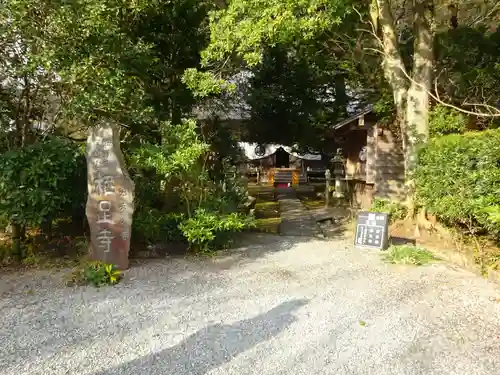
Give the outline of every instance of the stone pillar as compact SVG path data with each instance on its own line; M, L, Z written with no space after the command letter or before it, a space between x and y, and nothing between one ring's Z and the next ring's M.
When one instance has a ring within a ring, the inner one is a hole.
M88 196L86 208L86 214L89 224L91 235L89 252L91 260L97 260L116 265L120 269L128 269L132 219L134 208L134 184L127 171L123 155L120 148L120 128L109 123L102 123L90 129L87 141Z
M325 188L325 208L328 208L329 204L330 190L330 183L331 173L329 169L326 169L325 174L325 181L326 185Z

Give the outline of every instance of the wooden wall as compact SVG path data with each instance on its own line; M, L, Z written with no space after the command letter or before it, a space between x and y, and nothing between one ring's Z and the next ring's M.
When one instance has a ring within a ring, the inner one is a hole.
M374 192L374 197L393 200L397 201L401 201L405 199L405 186L404 159L401 141L387 129L383 129L375 125L374 130L374 134L376 138L376 142L374 166L375 171Z
M405 198L404 171L404 159L400 140L387 129L382 129L374 123L367 123L364 130L352 127L347 136L347 147L343 150L346 157L346 170L347 178L350 182L351 190L358 205L365 209L371 206L373 198L379 198L400 201ZM365 166L359 159L359 153L364 145L367 149Z

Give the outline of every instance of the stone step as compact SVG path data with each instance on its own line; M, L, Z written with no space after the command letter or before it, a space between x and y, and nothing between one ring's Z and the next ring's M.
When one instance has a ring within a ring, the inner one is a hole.
M280 207L280 215L281 219L280 230L280 234L284 236L295 236L318 237L324 237L324 235L316 221L309 211L297 197L293 189L281 189L278 191L278 200Z

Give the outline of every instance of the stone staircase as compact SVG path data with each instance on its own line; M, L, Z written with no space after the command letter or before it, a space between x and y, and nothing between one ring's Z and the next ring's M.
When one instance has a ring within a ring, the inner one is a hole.
M290 169L276 169L274 175L274 183L279 185L284 184L288 184L293 185L297 183L300 184L306 184L307 182L307 176L301 173L298 177L298 181L294 181L294 171Z
M281 170L277 169L275 172L274 176L274 180L275 184L292 184L293 175L293 171L291 170Z

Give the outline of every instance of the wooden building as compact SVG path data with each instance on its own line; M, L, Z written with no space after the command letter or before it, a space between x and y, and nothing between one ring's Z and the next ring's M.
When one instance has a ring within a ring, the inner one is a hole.
M345 179L354 193L357 203L363 207L370 207L373 197L389 199L398 201L404 199L405 195L404 174L404 159L401 142L390 130L379 125L373 109L369 108L338 123L332 127L332 137L338 146L342 148L345 160Z
M404 171L404 160L401 141L390 130L379 125L371 107L370 107L332 126L330 136L334 148L341 148L344 160L345 180L358 205L365 208L370 206L374 197L399 201L405 198ZM325 169L333 167L330 161L333 155L309 154L301 155L294 152L291 147L273 144L265 145L250 143L240 142L240 146L243 150L248 160L244 167L247 174L262 183L273 185L297 185L310 183L314 175L321 177L324 182Z
M308 183L307 174L308 171L317 170L324 174L326 166L321 154L299 154L293 151L292 147L275 144L262 145L255 143L239 142L240 148L244 151L247 161L244 166L244 171L247 175L255 178L258 183L262 183L281 186L290 186Z
M351 116L332 126L328 137L331 141L331 150L342 148L345 165L345 179L358 204L364 207L370 206L373 197L385 198L393 200L400 200L404 198L404 161L401 142L390 130L379 125L370 105L362 110L350 109ZM276 144L260 145L253 143L239 142L248 162L241 166L244 172L256 179L258 176L260 183L287 185L307 184L315 180L324 182L325 170L332 167L330 160L334 155L309 154L301 155L293 151L291 147ZM225 126L241 139L245 139L245 125L250 119L249 108L241 98L235 100L235 104L222 112L218 110L213 113L203 108L197 110L195 115L201 123L208 124L212 118L220 126ZM206 108L219 108L212 105Z

